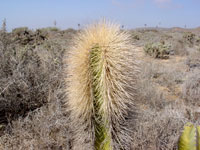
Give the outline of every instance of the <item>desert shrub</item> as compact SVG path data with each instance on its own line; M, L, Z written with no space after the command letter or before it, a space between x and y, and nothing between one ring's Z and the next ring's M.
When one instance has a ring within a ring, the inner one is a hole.
M19 27L21 28L16 28L11 31L15 34L20 34L26 31L29 32L31 31L27 28L29 27Z
M60 29L56 27L46 27L48 28L44 28L40 29L41 31L46 32L56 32L60 31Z
M197 36L193 33L189 32L185 32L183 36L183 38L189 45L190 43L190 47L193 43L194 45L195 40L195 36Z
M167 103L165 96L164 98L164 93L162 91L158 90L156 86L152 81L145 79L144 79L139 83L142 85L140 85L138 93L139 93L137 99L138 99L137 104L140 105L141 105L141 107L149 108L154 109L160 110L164 108Z
M183 97L186 101L187 103L192 104L196 106L200 106L200 74L199 70L195 70L197 71L193 72L190 74L185 82L182 87L182 93Z
M1 122L5 123L19 116L24 116L28 111L33 110L41 106L47 102L48 97L49 93L49 89L52 87L56 88L59 85L62 67L62 62L63 50L61 47L57 47L51 46L53 47L49 50L41 46L39 47L34 47L29 45L22 47L18 47L14 44L10 43L5 50L4 47L0 46L0 73L1 71L0 78L0 104ZM50 44L55 45L53 42Z
M63 113L62 108L62 101L64 92L61 84L59 88L53 89L49 94L48 102L49 101L48 105L42 107L33 111L28 113L28 115L24 118L19 118L18 120L14 121L9 125L5 128L4 135L0 136L0 149L9 150L13 150L17 149L22 150L28 149L41 150L70 150L70 145L69 140L71 139L68 126L69 124L68 117Z
M34 34L34 39L36 44L40 44L45 43L43 41L47 39L48 35L48 32L38 29L37 29Z
M200 53L198 52L193 52L195 53L191 53L187 58L186 61L186 65L188 66L188 70L200 69Z
M34 32L35 31L30 30L26 27L22 27L24 28L19 28L13 29L12 34L12 38L13 42L16 42L14 43L19 44L23 46L28 45L35 45L33 44L38 45L44 43L44 40L46 40L48 35L48 32L46 30L38 29Z
M200 42L200 37L199 35L196 39L196 43L199 44Z
M65 33L70 33L74 34L77 33L77 30L76 30L72 28L68 28L68 29L62 31Z
M22 28L17 28L12 30L12 34L14 42L18 43L22 45L26 45L34 41L33 35L33 31L30 30L26 27L20 27Z
M182 84L184 81L185 73L181 71L176 71L178 70L174 68L170 68L163 66L165 65L158 65L160 66L155 66L154 71L155 71L154 74L153 79L154 77L154 82L157 83L162 86L166 87L170 89L172 89L176 86Z
M134 131L135 131L133 136L134 138L132 144L132 149L137 150L178 150L178 146L177 145L179 138L180 135L184 125L188 120L185 116L185 106L183 105L178 104L174 105L168 106L167 107L160 111L156 111L151 109L147 109L142 112L140 118L140 119L136 124Z
M143 28L145 29L140 29L139 32L143 33L148 32L152 32L156 33L160 32L156 29L150 28Z
M138 34L134 34L133 36L132 34L132 39L136 40L140 40L140 38Z
M169 58L170 50L170 46L164 43L164 42L161 42L157 43L154 44L152 43L147 43L144 47L144 49L145 53L149 55L154 57L155 58L160 58L162 59Z
M174 39L173 38L173 36L171 35L161 33L164 35L161 35L161 39L167 40L166 41Z
M200 45L197 49L198 52L200 52Z
M139 104L138 108L140 108L139 115L133 130L133 136L132 149L135 150L178 150L178 141L184 126L186 122L192 122L198 125L200 121L199 116L199 105L194 106L189 102L185 104L181 97L177 96L182 92L176 94L177 98L172 100L174 101L170 101L170 98L160 89L160 87L169 87L168 89L175 94L175 92L170 87L175 86L181 86L184 81L185 73L177 71L175 68L179 66L171 68L171 66L166 66L162 65L159 60L159 65L155 62L143 62L142 69L143 70L140 75L140 79L138 88L140 89L138 96L139 102L136 102Z
M174 101L179 99L179 94L181 94L181 93L177 87L178 86L179 86L184 82L183 79L185 75L182 71L178 71L174 68L168 68L168 67L161 64L160 63L158 64L154 62L148 63L150 62L143 62L141 66L142 71L140 74L140 80L138 86L139 92L138 97L139 101L137 101L137 103L144 106L144 107L158 110L158 111L162 109L167 105L168 105ZM173 97L169 96L171 95L175 95Z
M172 43L172 48L174 51L174 53L175 55L184 56L189 54L187 50L186 46L183 40L179 39L178 40L174 40Z
M6 32L6 30L4 26L3 30L0 30L0 48L4 51L6 51L11 42L12 42L10 38L10 33ZM2 55L1 52L0 55Z
M197 51L200 52L200 44L197 44Z
M140 76L138 84L138 91L137 104L142 106L143 107L160 110L168 103L165 102L167 102L165 98L164 97L163 92L157 89L156 85L153 81L156 75L158 77L160 74L160 68L158 68L159 66L154 63L144 63L144 62L141 65L140 64L142 72L140 74Z

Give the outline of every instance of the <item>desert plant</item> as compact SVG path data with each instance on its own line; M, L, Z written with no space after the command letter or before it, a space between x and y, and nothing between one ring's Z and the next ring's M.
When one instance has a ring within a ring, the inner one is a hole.
M199 42L200 44L200 36L198 36L196 40L197 45Z
M30 45L39 45L43 44L46 39L47 41L48 33L48 28L42 29L38 29L34 32L35 31L30 30L26 27L22 27L20 28L16 28L12 30L12 38L13 42L17 43L15 44L20 44L21 46Z
M2 49L7 50L7 48L10 42L11 42L9 38L9 34L7 33L6 26L6 19L4 19L2 25L1 29L0 30L0 47L2 47ZM1 52L0 54L1 56Z
M200 52L200 45L197 49L198 52Z
M140 38L138 34L136 34L131 37L135 40L140 40Z
M4 32L8 31L6 29L6 19L4 18L2 25L1 31L2 30Z
M133 135L132 150L178 150L178 140L181 133L181 131L184 125L188 120L184 117L184 113L185 107L181 104L176 103L176 107L175 105L171 105L165 106L165 108L160 111L156 110L152 108L145 108L138 120L133 130L134 130Z
M192 72L188 77L182 86L182 94L184 99L185 99L187 103L192 104L195 106L200 106L200 74L199 70L195 70L197 71Z
M189 54L187 50L187 48L184 41L181 39L176 39L178 40L173 40L172 43L172 50L173 50L175 55L184 56Z
M7 123L14 119L18 118L20 116L25 116L28 112L33 110L47 103L47 99L49 95L49 88L52 87L56 88L60 83L60 77L62 65L62 61L63 51L60 45L55 42L51 42L51 49L47 49L42 45L35 48L31 45L27 45L23 47L18 47L15 43L9 42L6 47L1 45L6 45L0 40L0 123ZM10 41L10 37L8 35L8 41Z
M199 69L200 67L200 54L197 50L197 52L192 53L187 57L186 61L186 65L187 65L189 70Z
M68 100L66 102L70 111L71 120L74 133L74 148L79 150L84 149L108 150L115 149L130 149L130 132L128 129L125 118L128 118L128 114L133 108L133 101L135 93L135 87L138 69L137 61L134 48L130 41L130 36L124 31L120 31L120 26L102 21L99 23L89 26L80 33L78 37L74 40L74 44L71 49L66 60L67 67L66 71L67 75L66 79Z
M0 127L0 150L28 150L32 149L37 150L70 150L69 138L68 122L68 118L63 113L62 108L62 104L61 102L63 98L64 91L62 87L64 85L60 85L60 87L51 89L48 100L49 102L47 105L33 111L29 112L25 118L20 118L12 122L12 124L2 128L6 128L3 134L1 134L1 124Z
M50 32L57 32L61 30L55 26L56 27L49 27L40 29L43 31Z
M169 52L170 46L166 44L164 43L166 42L161 42L157 43L147 43L144 47L145 54L146 53L149 55L154 57L155 58L162 58L160 59L168 58L169 56L170 50Z
M195 34L190 32L186 32L185 34L184 32L183 39L185 39L185 41L189 44L193 44L195 39L196 34L195 36Z
M24 32L32 32L27 28L29 27L18 27L20 28L16 28L12 30L12 33L18 35L23 33Z
M13 41L20 44L24 46L24 45L28 45L30 43L34 41L33 33L34 32L30 30L26 27L22 27L20 28L16 28L12 30Z
M199 144L200 140L199 138L200 130L200 126L195 127L193 124L189 123L185 125L182 135L180 137L178 146L179 148L177 149L182 150L200 150L200 146Z

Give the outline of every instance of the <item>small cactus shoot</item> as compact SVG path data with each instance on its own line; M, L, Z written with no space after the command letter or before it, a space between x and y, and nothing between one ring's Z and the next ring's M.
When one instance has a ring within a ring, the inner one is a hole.
M130 132L124 123L126 120L125 118L133 107L133 100L135 96L135 88L138 71L138 67L135 54L134 47L130 41L130 37L128 33L120 30L120 26L108 22L103 20L98 23L89 26L79 33L79 34L75 39L66 58L66 82L67 86L66 90L67 94L67 99L66 101L67 107L70 111L70 117L74 134L73 149L82 150L92 149L99 150L130 149Z
M178 150L200 150L200 126L196 126L190 123L187 123L184 127L184 129L182 135L180 137L178 146Z

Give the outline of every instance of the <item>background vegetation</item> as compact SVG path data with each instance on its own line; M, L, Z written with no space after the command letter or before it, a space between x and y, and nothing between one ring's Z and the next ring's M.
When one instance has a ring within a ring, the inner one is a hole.
M71 150L72 134L69 127L68 113L64 111L63 99L65 98L65 87L63 75L63 55L67 50L74 38L79 31L71 29L65 30L60 30L56 28L47 28L34 31L25 27L15 29L11 32L6 32L6 28L2 27L0 34L0 149L5 149L12 150L19 149L49 150L47 149L60 150ZM189 29L173 28L169 29L153 28L146 28L127 31L132 35L132 41L137 47L141 69L140 78L138 85L138 94L134 101L138 109L137 120L128 123L133 126L133 136L132 150L177 150L178 139L186 122L191 122L195 124L200 124L200 109L199 111L200 100L200 29ZM152 43L157 43L161 45L156 47L156 52L163 51L167 44L167 53L158 57L146 51L144 47Z

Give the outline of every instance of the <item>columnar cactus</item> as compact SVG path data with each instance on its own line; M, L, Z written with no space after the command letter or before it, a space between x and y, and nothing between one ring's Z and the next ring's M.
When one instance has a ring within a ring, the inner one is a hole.
M100 150L129 149L130 136L128 135L131 133L128 129L125 122L132 108L135 95L135 90L138 70L137 61L133 45L131 43L129 34L120 30L120 26L107 22L104 20L89 26L85 29L76 37L66 58L67 70L66 68L67 97L66 101L70 114L74 136L73 149L82 150L93 150L91 149Z

